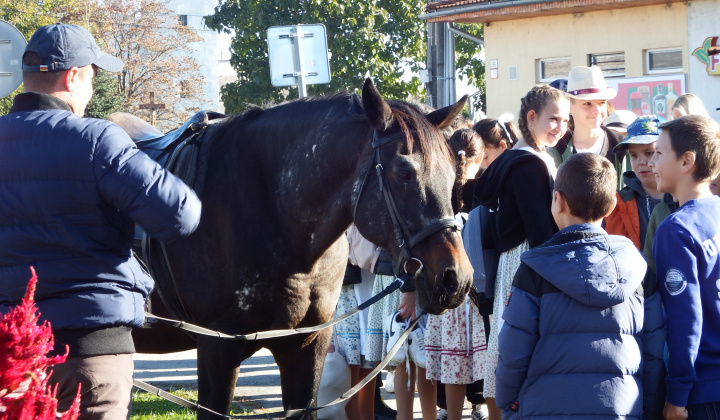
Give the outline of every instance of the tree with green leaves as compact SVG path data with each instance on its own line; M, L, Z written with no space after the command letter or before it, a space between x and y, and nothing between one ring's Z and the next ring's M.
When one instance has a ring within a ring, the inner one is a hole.
M83 15L84 5L83 0L54 0L34 1L0 0L0 19L4 20L15 26L24 36L27 41L35 31L42 26L56 22L77 23L76 19ZM0 114L7 114L12 104L13 97L22 92L22 86L8 96L0 99Z
M328 48L331 54L330 66L331 80L329 84L308 85L307 90L310 95L359 90L365 77L370 75L386 98L405 99L409 96L421 96L422 85L417 77L405 82L402 76L409 70L416 73L425 56L425 22L417 18L424 10L425 0L402 1L392 0L364 1L329 0L228 0L216 7L213 15L206 18L206 26L221 31L236 31L231 46L231 64L237 72L238 80L222 87L222 98L228 112L237 112L246 108L248 104L271 104L298 97L297 89L278 89L271 85L268 54L267 29L272 26L323 23L326 27Z
M468 85L476 87L478 90L479 101L483 112L486 112L485 67L485 63L480 54L482 50L482 46L477 43L462 37L456 36L455 44L456 70L460 79L467 78ZM456 27L464 31L479 38L484 38L484 27L480 24L455 24Z
M110 114L114 112L125 111L124 102L124 97L120 94L118 80L117 76L98 68L97 74L93 81L94 94L85 111L85 117L104 119Z

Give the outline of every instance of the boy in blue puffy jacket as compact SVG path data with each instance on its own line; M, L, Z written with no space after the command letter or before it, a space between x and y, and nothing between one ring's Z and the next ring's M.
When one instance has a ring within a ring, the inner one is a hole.
M720 173L720 126L709 118L696 115L688 115L661 125L655 153L650 163L657 181L658 191L672 194L678 201L680 207L659 225L655 235L653 249L658 285L665 309L669 355L666 401L663 413L666 420L683 419L720 419L720 290L720 198L711 193L710 184Z
M521 419L574 417L598 419L642 418L642 354L643 298L635 294L645 275L646 265L641 254L628 238L608 234L600 227L602 219L615 207L616 174L611 163L599 155L582 153L573 155L560 166L554 185L552 214L560 230L547 242L521 255L522 262L514 278L512 295L504 312L499 344L500 355L496 375L496 399L506 418Z

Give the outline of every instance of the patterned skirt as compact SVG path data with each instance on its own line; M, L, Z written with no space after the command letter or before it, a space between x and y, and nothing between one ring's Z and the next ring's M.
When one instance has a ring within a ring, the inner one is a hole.
M373 305L369 309L369 316L366 339L365 356L367 360L378 362L383 360L387 353L387 349L388 334L383 329L383 325L386 319L392 314L397 312L402 292L396 290ZM396 279L392 276L376 275L373 290L373 295L379 293ZM416 313L420 313L421 310L417 303L417 296L416 298ZM419 323L423 323L426 316Z
M526 241L516 247L501 254L499 260L495 292L494 297L493 315L491 317L491 327L488 340L485 364L483 370L485 377L483 395L491 398L495 398L495 372L499 355L498 346L498 336L503 323L502 315L510 295L513 280L516 272L520 265L521 261L520 257L523 252L529 250L529 243Z
M349 365L361 365L361 353L360 330L359 314L354 314L353 316L335 325L333 333L333 342L338 352L344 357ZM334 318L336 318L355 308L357 304L353 285L349 285L342 287Z
M459 307L448 311L441 315L429 315L425 338L426 362L426 379L438 380L446 384L467 384L483 379L483 366L485 358L486 343L483 319L478 310L472 303L465 303Z

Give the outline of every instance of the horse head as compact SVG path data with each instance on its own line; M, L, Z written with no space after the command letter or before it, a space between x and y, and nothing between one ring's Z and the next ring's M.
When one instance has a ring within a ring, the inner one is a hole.
M472 281L472 269L462 243L459 224L455 221L451 205L451 196L455 175L453 159L441 130L451 123L464 106L466 97L454 105L425 115L415 106L400 101L385 101L368 78L363 88L362 99L367 120L374 126L372 159L360 167L354 192L354 222L363 236L387 250L393 258L397 276L409 272L415 284L421 306L426 312L437 314L460 305L469 291Z

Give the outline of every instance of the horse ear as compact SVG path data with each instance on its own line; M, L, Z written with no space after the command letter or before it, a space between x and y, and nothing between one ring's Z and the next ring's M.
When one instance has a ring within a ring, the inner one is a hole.
M426 118L432 123L442 129L449 127L458 114L459 115L466 103L468 95L464 95L456 104L434 111L426 115Z
M364 84L362 92L362 97L363 105L367 119L375 128L381 131L387 131L393 124L393 115L390 107L381 96L370 78L367 78Z

